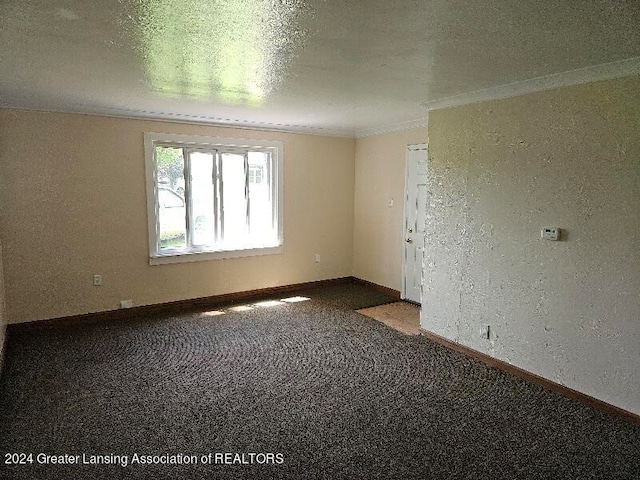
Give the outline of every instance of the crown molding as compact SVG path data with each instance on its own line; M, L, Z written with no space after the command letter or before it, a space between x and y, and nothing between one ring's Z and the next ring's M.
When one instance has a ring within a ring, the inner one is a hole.
M276 132L347 138L354 138L355 134L353 129L338 129L289 124L246 121L242 120L174 113L158 112L154 111L98 107L93 108L68 106L36 107L14 106L9 104L0 106L0 108L53 113L64 113L134 120L143 120L172 123L253 130Z
M425 116L417 119L402 122L364 129L356 130L355 134L355 138L359 138L384 134L416 128L426 128L428 124L428 112L425 112Z
M31 106L3 104L0 108L10 108L24 110L91 115L118 118L234 128L241 129L347 138L359 138L379 135L417 128L428 128L428 111L517 96L534 92L640 74L640 56L627 59L568 71L510 83L425 102L421 104L425 109L425 115L420 118L362 129L344 128L328 128L303 125L248 121L237 119L166 112L97 106L77 105Z
M142 119L179 123L196 124L210 126L222 126L231 128L270 131L284 133L293 133L337 137L354 138L354 131L349 129L315 127L313 126L280 123L262 122L218 117L200 116L187 114L158 112L142 110L130 110L118 109L113 112L112 116L129 118ZM110 116L104 113L97 113Z
M640 74L640 57L634 57L628 59L592 66L534 78L474 91L422 103L423 106L429 110L436 110L497 99L513 97L535 92L582 84Z

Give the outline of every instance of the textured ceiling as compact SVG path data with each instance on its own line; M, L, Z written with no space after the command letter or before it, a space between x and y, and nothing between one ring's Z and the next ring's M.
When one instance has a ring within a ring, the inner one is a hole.
M341 2L321 0L0 0L0 106L172 119L351 135L418 123L426 116L427 106L446 104L448 100L519 82L631 59L634 69L640 64L640 3L636 0L539 0L527 3L521 0L377 0Z

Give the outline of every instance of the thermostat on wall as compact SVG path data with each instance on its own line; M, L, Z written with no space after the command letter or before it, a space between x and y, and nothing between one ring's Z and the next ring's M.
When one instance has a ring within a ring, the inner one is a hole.
M557 227L546 227L541 230L541 235L542 239L547 240L554 241L558 241L560 237L560 229Z

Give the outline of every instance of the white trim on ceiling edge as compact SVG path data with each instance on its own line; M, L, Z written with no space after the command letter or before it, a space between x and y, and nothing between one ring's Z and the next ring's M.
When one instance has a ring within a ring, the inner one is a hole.
M0 105L0 108L11 108L21 110L79 114L117 118L225 127L232 128L350 138L359 138L379 135L417 128L427 128L429 111L498 99L512 97L545 90L640 74L640 56L627 59L524 80L425 102L421 104L425 109L425 115L421 118L359 130L270 123L264 122L252 122L212 117L128 109L115 109L100 107L75 106L43 108L34 108L10 105Z
M6 104L0 106L0 108L49 113L63 113L96 116L111 118L173 123L252 130L286 133L303 134L348 138L355 138L354 129L335 129L297 125L279 124L263 122L254 122L193 115L125 109L97 108L85 109L88 107L63 107L59 106L49 107L29 107Z
M277 124L262 122L255 122L182 114L125 109L95 108L87 110L82 107L29 107L6 104L0 106L1 108L50 113L61 113L85 115L113 118L187 124L214 127L221 127L252 130L336 137L347 138L358 138L378 135L422 127L426 128L428 123L428 111L423 118L361 130L324 128L299 125Z
M640 74L640 57L634 57L628 59L602 64L534 78L488 88L422 103L422 105L430 111L498 99L513 97L535 92L617 78Z
M356 131L356 138L378 135L420 127L428 128L428 111L447 108L497 99L513 97L530 93L563 87L640 74L640 56L627 59L606 63L510 83L425 102L421 104L427 110L424 118Z
M426 128L428 124L428 112L425 112L425 116L417 119L397 123L383 126L365 129L357 130L354 137L358 138L379 135L417 128Z

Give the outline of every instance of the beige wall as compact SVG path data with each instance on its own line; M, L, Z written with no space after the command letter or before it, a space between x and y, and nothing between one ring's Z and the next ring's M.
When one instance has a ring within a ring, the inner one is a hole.
M4 245L7 315L11 323L115 309L121 299L132 299L136 306L352 275L354 161L355 141L351 139L292 134L69 114L30 112L4 109L0 111L0 219L0 234ZM149 266L148 253L143 135L147 131L278 140L284 143L284 234L285 250L283 254L203 262ZM92 287L92 274L103 275L103 287ZM321 254L322 264L314 263L315 252Z
M640 77L635 76L444 110L429 113L431 218L428 224L424 275L426 280L421 325L428 330L640 415L640 170ZM540 240L540 228L557 225L566 233L560 243ZM491 325L491 340L481 339L480 326Z
M409 130L361 138L356 141L355 179L354 206L354 276L397 290L401 290L402 250L405 184L405 151L408 144L427 143L427 128L415 128ZM393 200L393 207L388 206L389 200Z

